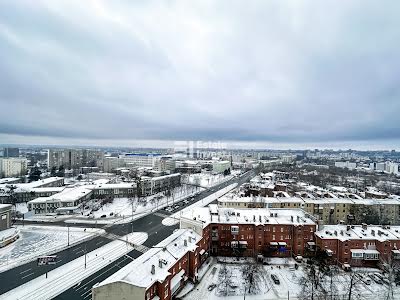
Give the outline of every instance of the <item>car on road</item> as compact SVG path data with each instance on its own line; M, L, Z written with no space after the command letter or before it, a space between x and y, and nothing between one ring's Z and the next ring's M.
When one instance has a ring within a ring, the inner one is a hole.
M271 277L275 284L279 285L280 283L278 276L274 274L271 274Z
M172 208L175 210L179 209L181 207L178 205L176 205Z
M184 200L183 202L184 204L188 204L189 202L189 200Z
M174 210L170 205L169 207L165 208L166 211L171 212Z

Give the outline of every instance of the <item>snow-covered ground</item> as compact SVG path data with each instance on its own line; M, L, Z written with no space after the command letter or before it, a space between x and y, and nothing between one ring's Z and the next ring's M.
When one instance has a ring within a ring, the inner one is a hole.
M34 259L40 256L60 251L68 246L68 227L38 226L24 225L26 226L16 226L16 228L19 232L20 238L16 241L0 249L0 271L4 271L10 269ZM78 243L95 235L104 233L104 230L100 229L92 229L88 228L85 230L82 228L70 227L69 232L69 237L70 245Z
M237 183L234 183L204 198L200 201L198 201L180 211L173 214L169 217L166 218L162 220L162 224L166 226L172 226L178 223L179 223L179 219L182 213L186 211L188 211L194 208L195 207L201 207L206 206L215 200L219 198L237 187Z
M243 299L244 295L244 279L242 273L243 266L246 265L245 261L237 261L224 258L220 258L217 262L213 262L205 275L198 285L193 287L189 286L190 292L185 295L182 299L189 300L212 299ZM259 300L272 299L277 300L292 299L297 299L302 287L299 280L304 276L304 265L300 265L297 271L294 267L295 262L291 259L279 259L272 258L269 265L261 266L263 275L259 278L259 291L255 294L250 295L246 293L246 299ZM385 299L388 288L385 284L378 284L371 280L371 284L367 285L361 281L356 282L352 291L354 299L364 299L368 300ZM334 287L340 295L344 296L348 292L349 280L349 273L342 271L334 277L332 283ZM365 278L369 277L365 271L371 273L378 272L375 268L368 270L362 270L361 274ZM330 287L331 282L326 278L322 284L327 291L330 291ZM400 299L400 288L394 287L394 299ZM275 274L280 281L279 285L275 284L271 278L271 274ZM229 285L224 284L224 278L230 278Z
M123 237L119 240L113 241L91 252L86 255L86 269L85 266L85 256L80 257L49 272L47 279L44 274L0 296L0 299L19 299L40 300L51 299L55 297L70 288L78 284L84 279L95 273L131 251L133 247L124 241L126 240L136 245L142 245L148 238L147 233L141 232L135 232Z

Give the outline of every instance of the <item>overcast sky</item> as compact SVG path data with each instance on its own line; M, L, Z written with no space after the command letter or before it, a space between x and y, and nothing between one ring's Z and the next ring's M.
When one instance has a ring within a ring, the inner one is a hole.
M67 143L100 144L137 143L141 140L165 142L177 140L232 141L237 144L320 145L379 145L390 148L400 146L400 48L400 1L298 1L203 1L36 1L0 1L0 143Z

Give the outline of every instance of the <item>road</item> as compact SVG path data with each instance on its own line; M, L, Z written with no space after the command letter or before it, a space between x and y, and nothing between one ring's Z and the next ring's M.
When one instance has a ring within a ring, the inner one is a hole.
M179 208L174 211L170 212L163 210L155 212L129 223L123 224L116 224L110 227L104 226L105 232L114 235L122 236L133 231L138 232L144 232L148 233L148 239L144 242L144 246L151 247L159 243L171 234L179 226L165 226L161 223L164 217L182 209L187 206L197 202L223 188L233 183L240 185L248 181L255 176L254 171L250 171L238 177L235 177L200 193L192 199L184 206L182 201ZM108 238L107 234L103 236L98 236L52 255L57 255L57 264L53 266L38 267L35 260L4 272L0 273L0 295L51 270L69 262L83 255L85 250L88 252L92 251L112 241L112 237ZM108 277L117 270L129 263L131 259L125 256L110 265L84 280L79 286L71 288L56 298L59 299L89 299L91 295L91 287L94 283L99 282ZM143 253L134 250L127 254L135 259ZM78 226L88 226L88 224L75 224ZM61 221L58 225L65 226ZM52 227L56 224L51 223Z

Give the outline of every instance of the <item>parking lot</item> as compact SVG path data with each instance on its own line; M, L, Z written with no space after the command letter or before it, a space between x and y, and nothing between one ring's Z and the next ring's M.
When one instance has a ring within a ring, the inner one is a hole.
M261 266L262 270L257 278L258 282L258 292L251 295L246 294L246 299L278 299L298 299L304 286L303 279L306 275L306 263L300 263L296 269L294 259L276 258L271 258L268 263ZM249 259L241 259L239 262L234 259L220 258L212 264L203 278L200 282L184 299L243 299L244 294L245 280L243 277L243 266L251 262ZM386 277L377 269L364 269L355 269L351 272L347 272L340 270L331 277L326 275L319 283L321 290L325 290L329 299L332 290L333 296L347 299L351 278L353 276L352 296L351 299L386 299L389 289L389 283ZM400 299L400 289L392 284L393 290L393 299ZM225 281L226 276L230 279L227 285Z

